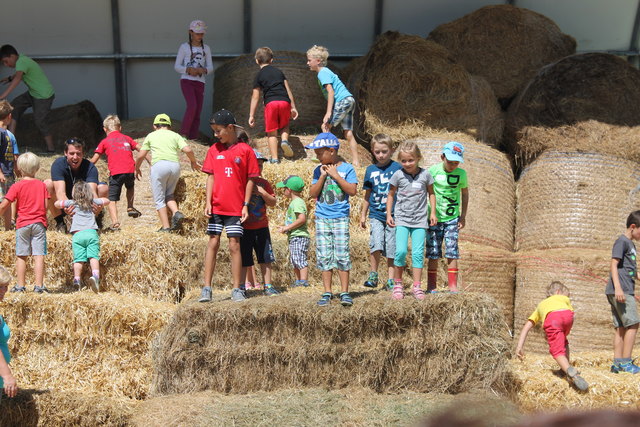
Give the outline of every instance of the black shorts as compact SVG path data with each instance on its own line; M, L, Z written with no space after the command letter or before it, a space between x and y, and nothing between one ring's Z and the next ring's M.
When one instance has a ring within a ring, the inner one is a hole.
M254 266L253 255L253 250L255 252L258 264L271 263L275 262L275 258L273 252L270 235L269 227L258 229L244 229L243 235L240 240L240 244L242 259L242 267Z
M113 202L118 201L119 202L123 184L128 190L134 188L135 178L135 173L125 173L121 174L117 174L110 177L109 182L109 188L108 199Z
M235 237L239 238L243 236L243 228L240 221L240 216L233 216L213 214L209 219L206 233L209 235L221 235L223 228L226 228L227 233L227 237Z

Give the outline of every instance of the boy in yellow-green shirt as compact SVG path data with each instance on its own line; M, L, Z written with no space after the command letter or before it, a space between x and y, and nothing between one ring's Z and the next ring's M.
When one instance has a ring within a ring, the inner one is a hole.
M523 327L516 348L516 353L520 360L524 358L523 347L529 331L537 324L542 322L549 346L549 351L561 368L579 390L584 391L588 390L588 383L580 376L578 371L569 363L569 344L566 337L569 333L573 324L574 310L570 303L568 287L558 281L554 281L547 288L547 298L540 302Z

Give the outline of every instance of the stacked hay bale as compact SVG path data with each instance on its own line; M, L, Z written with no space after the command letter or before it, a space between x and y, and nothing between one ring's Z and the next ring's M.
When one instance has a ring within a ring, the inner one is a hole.
M505 132L506 148L514 155L518 168L523 168L544 150L600 152L636 161L640 161L640 150L637 144L632 143L640 132L640 110L640 71L621 58L605 53L589 53L570 56L542 68L515 99L509 108Z
M289 83L299 114L298 119L289 123L293 132L303 132L310 129L319 129L323 117L326 110L326 102L317 83L317 74L309 70L305 53L290 51L274 51L274 65L283 71ZM254 79L259 70L253 54L246 54L225 62L215 70L213 109L215 111L224 108L233 112L239 123L244 126L247 124ZM257 132L264 132L263 102L262 93L255 116ZM329 64L330 69L338 71L333 65Z
M470 196L465 228L460 233L461 258L459 262L461 288L466 291L487 293L496 299L502 308L509 328L513 325L515 262L512 255L514 237L515 215L515 181L509 159L502 153L482 143L475 141L467 135L454 133L437 135L427 138L415 139L423 157L422 166L428 167L441 161L442 147L451 140L461 142L465 147L465 162L459 166L467 172ZM439 273L439 284L446 284L446 264L443 259Z
M558 280L569 286L576 315L571 341L573 349L582 350L611 348L610 310L603 293L607 278L613 242L624 231L626 218L631 211L640 208L640 195L637 190L640 171L638 163L595 153L579 153L548 151L542 154L524 170L518 184L518 205L516 225L517 273L515 316L517 328L523 324L538 302L544 298L546 286L553 280ZM544 338L540 332L529 347L532 351L545 351Z
M519 92L541 67L576 52L576 42L574 38L561 32L560 28L550 19L530 10L504 4L483 7L461 18L439 26L432 31L427 38L447 48L453 57L472 74L485 78L502 104L507 105L514 96Z
M389 392L402 390L456 393L475 388L493 387L499 390L507 387L504 367L510 351L507 331L502 325L502 314L493 300L482 295L437 295L422 303L414 300L393 301L384 295L360 296L353 308L346 310L337 304L319 311L313 300L284 294L277 298L250 299L244 303L220 302L215 307L194 302L181 305L170 323L159 338L154 349L153 393L166 394L208 390L230 393L240 393L287 388L364 386L380 392ZM247 369L258 365L261 369Z
M417 36L403 35L396 32L387 32L377 38L368 53L359 93L366 131L372 135L379 132L390 133L393 138L400 139L411 133L411 137L419 137L428 127L466 133L495 147L501 139L503 127L502 113L492 89L485 79L468 73L444 47L434 42L425 40ZM398 130L403 130L403 135L397 134Z

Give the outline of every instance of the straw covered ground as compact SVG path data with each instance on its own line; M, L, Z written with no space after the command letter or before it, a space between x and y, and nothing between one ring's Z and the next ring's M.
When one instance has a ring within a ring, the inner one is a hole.
M503 368L510 353L509 335L500 310L493 299L481 295L463 294L457 295L437 294L422 303L408 298L400 302L391 300L386 292L354 292L356 302L351 309L345 309L336 302L320 311L314 299L299 293L284 294L276 298L250 298L241 305L227 300L212 304L201 304L192 300L181 305L169 325L155 342L153 353L154 365L153 394L166 394L208 390L230 393L241 393L303 387L319 387L340 388L348 386L360 386L387 392L404 390L458 393L476 388L493 388L502 390L508 387L507 371ZM260 370L247 369L253 364L259 364Z
M570 385L565 377L560 373L557 364L549 354L544 355L526 354L524 361L514 360L510 362L510 366L520 386L518 393L514 397L515 402L522 411L529 412L552 411L565 409L580 410L598 409L635 410L640 410L640 384L636 376L629 374L614 374L609 371L613 351L589 351L572 354L572 362L590 386L588 393L581 393Z
M463 17L436 27L426 38L446 47L455 59L460 63L472 74L481 76L487 80L498 98L508 100L516 95L523 86L533 77L540 67L574 53L576 49L576 42L574 38L561 32L560 28L548 17L527 9L505 4L483 7Z
M377 38L368 53L359 93L366 131L372 135L392 128L413 127L429 127L466 133L490 145L497 145L501 139L503 124L502 112L493 91L487 81L481 77L470 75L443 46L417 36L405 35L395 32L386 32Z

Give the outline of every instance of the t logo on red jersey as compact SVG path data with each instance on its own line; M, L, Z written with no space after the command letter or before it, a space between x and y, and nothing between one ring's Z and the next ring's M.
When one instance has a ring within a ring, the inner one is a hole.
M234 168L229 167L225 167L225 173L227 177L230 177L232 175L233 169Z

